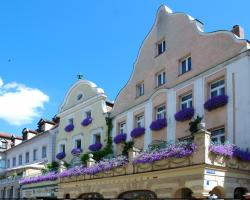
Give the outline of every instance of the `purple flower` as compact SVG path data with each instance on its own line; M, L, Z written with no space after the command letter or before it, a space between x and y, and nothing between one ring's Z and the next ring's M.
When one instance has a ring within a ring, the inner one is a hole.
M226 95L221 95L213 97L210 99L204 104L204 108L209 111L210 111L217 108L221 107L227 104L228 102L228 96Z
M74 128L74 125L72 124L70 124L66 126L64 130L67 132L71 132Z
M139 127L136 128L131 131L131 136L132 138L136 138L141 136L145 134L145 128Z
M74 156L78 155L82 153L82 149L80 148L74 148L73 150L72 148L71 154Z
M162 129L166 127L167 127L167 121L164 117L164 119L158 119L152 122L150 126L150 129L154 131L157 131Z
M92 123L93 119L90 117L88 117L84 119L81 124L83 125L81 126L87 126Z
M249 151L245 151L238 148L235 148L234 153L234 155L233 156L238 158L239 160L246 161L250 162L250 152Z
M181 110L175 114L175 117L176 121L185 121L191 119L194 115L194 108L185 108Z
M27 177L20 180L19 182L21 185L30 184L42 182L49 181L53 181L57 180L58 176L59 175L55 172L49 172L48 174L44 175L37 176L31 177Z
M135 164L152 163L159 160L170 158L180 158L192 155L197 149L197 145L193 143L182 142L178 142L178 143L168 145L166 148L160 149L155 150L151 152L144 152L138 155L133 161L134 165Z
M89 150L93 151L97 151L101 149L102 148L102 144L100 143L97 143L93 144L89 146Z
M63 159L66 157L66 153L65 152L61 152L57 154L56 157L58 160L62 160Z
M117 135L116 135L114 139L115 144L119 144L126 141L127 135L126 133L121 133Z

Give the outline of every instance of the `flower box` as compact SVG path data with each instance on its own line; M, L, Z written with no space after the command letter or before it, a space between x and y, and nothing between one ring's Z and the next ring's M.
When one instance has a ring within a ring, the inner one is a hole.
M61 152L57 154L56 157L58 160L62 160L63 159L66 157L66 153L65 152Z
M185 108L181 110L175 114L175 117L176 121L183 121L190 120L194 115L194 108Z
M74 148L73 150L72 148L71 154L74 156L80 155L82 153L82 149L80 148Z
M64 130L67 132L70 132L74 130L74 125L72 124L70 124L66 126Z
M100 150L102 148L102 144L100 143L97 143L90 145L89 148L90 151L95 151L93 152Z
M166 127L167 127L167 120L165 119L158 119L154 121L153 121L150 126L150 129L153 131L157 131L162 129Z
M82 126L87 126L92 123L93 119L90 117L88 117L84 119L81 123Z
M228 96L226 95L219 95L221 96L217 96L213 97L206 102L205 101L204 108L209 111L210 111L220 107L225 106L228 102Z
M134 129L131 131L131 137L133 138L137 138L145 134L145 128L139 127Z
M117 135L116 135L114 139L114 143L117 144L119 144L126 141L127 135L126 133L121 133Z

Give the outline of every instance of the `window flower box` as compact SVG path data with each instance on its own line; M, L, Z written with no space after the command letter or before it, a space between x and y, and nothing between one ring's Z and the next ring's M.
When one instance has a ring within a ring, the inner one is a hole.
M150 129L153 131L157 131L162 129L166 127L167 127L167 121L164 117L164 119L158 119L152 122L150 126Z
M61 152L57 154L56 157L58 160L62 160L63 159L66 157L66 153L65 152Z
M116 135L114 139L114 143L117 144L119 144L126 141L127 137L127 134L125 133L121 133L117 135Z
M181 110L175 114L175 117L176 121L183 121L190 120L194 115L194 108L185 108Z
M93 119L90 117L88 117L84 119L81 123L81 125L85 127L86 126L90 125L92 123Z
M74 156L80 155L82 153L82 149L80 148L74 148L73 150L72 148L71 154Z
M95 151L93 152L100 150L102 148L102 144L100 143L97 143L90 145L89 148L90 151Z
M211 98L206 102L205 101L204 108L209 111L210 111L215 109L221 107L225 106L228 102L228 96L226 95L218 95L220 96L216 96Z
M131 131L131 137L133 138L137 138L145 134L145 128L139 127L134 129Z
M72 124L70 124L66 126L64 130L67 132L70 132L74 130L74 125Z

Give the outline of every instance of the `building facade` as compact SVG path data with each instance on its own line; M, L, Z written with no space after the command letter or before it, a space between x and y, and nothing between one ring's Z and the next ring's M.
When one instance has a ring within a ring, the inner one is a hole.
M79 79L69 90L66 95L63 103L57 116L60 117L60 123L58 128L59 132L56 138L56 154L65 153L64 161L70 164L74 164L74 162L77 162L73 150L77 149L82 153L91 152L91 146L95 149L95 144L99 144L95 150L99 150L106 145L107 137L107 127L105 118L107 113L112 109L112 103L108 102L103 89L99 88L93 83L89 81L85 80Z

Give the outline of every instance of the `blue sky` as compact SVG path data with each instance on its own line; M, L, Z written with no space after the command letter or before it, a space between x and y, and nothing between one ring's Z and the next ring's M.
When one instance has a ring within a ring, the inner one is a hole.
M244 27L246 38L250 39L249 10L250 2L245 0L232 1L224 0L209 0L205 1L193 0L184 1L180 0L128 0L124 1L112 0L99 1L95 0L45 0L41 1L33 0L12 0L10 1L0 1L0 128L0 132L13 133L19 135L24 127L35 129L38 121L41 117L50 118L56 114L65 94L69 88L76 80L76 74L81 71L85 78L94 82L104 89L110 100L114 100L120 89L126 84L132 70L140 45L152 26L158 8L162 3L168 6L175 12L185 12L205 23L205 31L224 30L230 30L233 25L238 24Z

